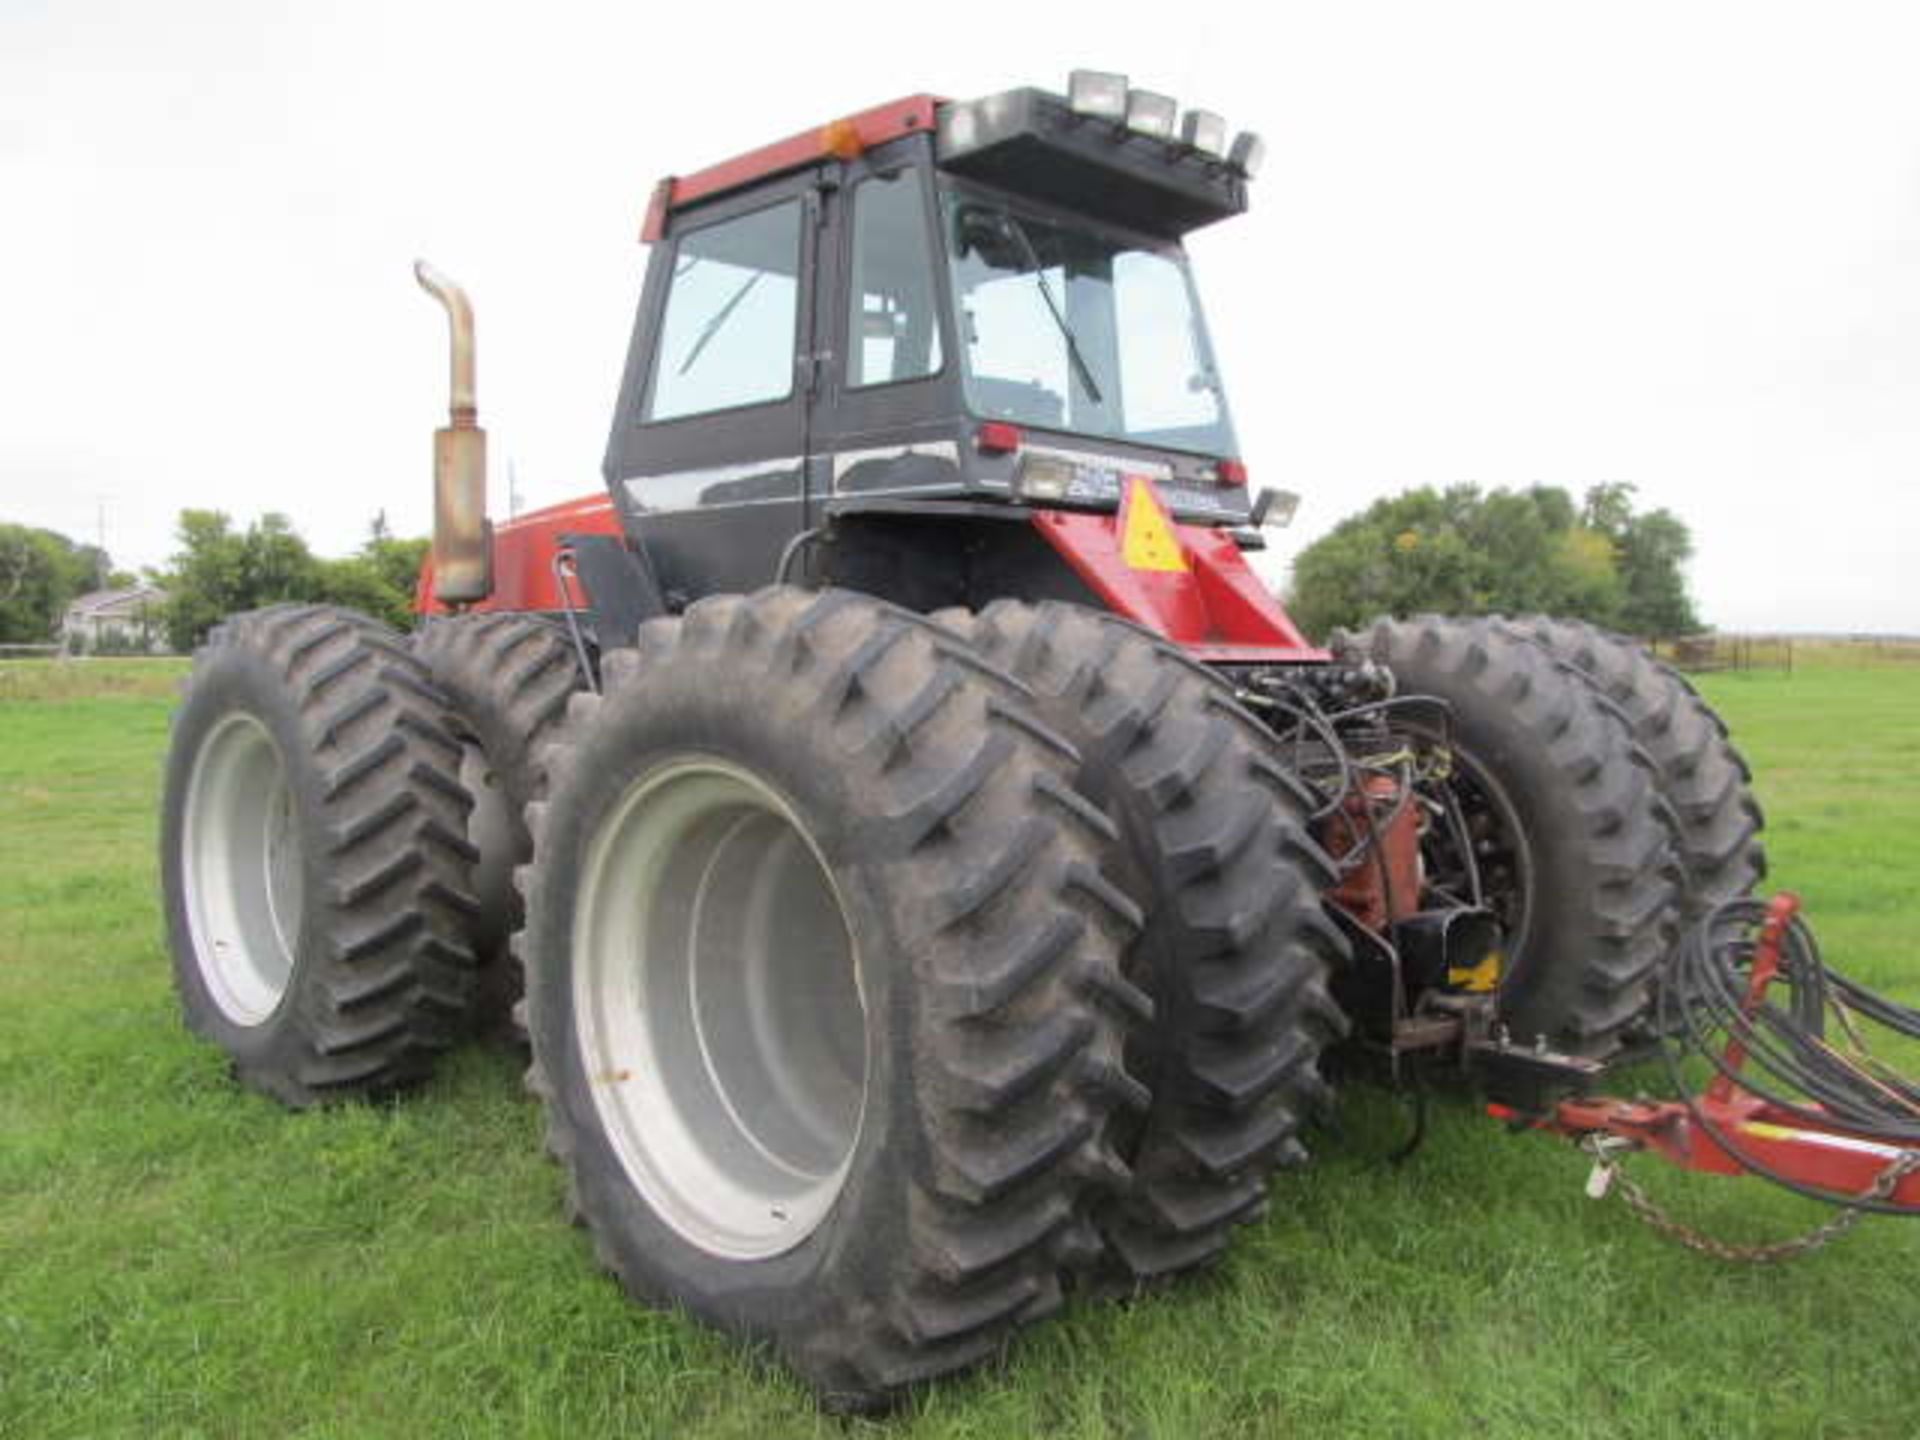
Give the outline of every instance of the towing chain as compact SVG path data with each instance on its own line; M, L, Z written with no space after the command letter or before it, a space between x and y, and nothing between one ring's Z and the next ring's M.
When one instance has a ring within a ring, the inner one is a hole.
M1803 1235L1779 1242L1757 1245L1742 1245L1710 1237L1674 1218L1621 1168L1618 1147L1611 1147L1601 1135L1588 1135L1580 1143L1593 1159L1595 1168L1586 1193L1597 1199L1616 1189L1627 1209L1652 1229L1690 1250L1727 1262L1761 1265L1774 1264L1815 1252L1850 1232L1867 1212L1851 1204ZM1902 1152L1881 1172L1860 1200L1886 1201L1904 1178L1920 1170L1920 1149Z

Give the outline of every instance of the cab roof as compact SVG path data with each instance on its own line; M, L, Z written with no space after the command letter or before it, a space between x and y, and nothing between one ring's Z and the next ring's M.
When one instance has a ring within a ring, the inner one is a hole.
M686 176L669 176L660 181L653 193L641 239L649 243L662 235L668 212L807 166L827 156L850 158L864 150L912 134L934 132L938 108L948 102L941 97L924 93L907 96L824 124L742 154Z
M823 124L694 173L661 180L652 194L640 239L649 243L663 238L670 213L833 158L850 161L867 150L915 134L931 135L938 166L959 175L1168 238L1245 211L1252 165L1240 148L1258 138L1244 134L1230 154L1224 152L1224 120L1204 112L1189 112L1189 120L1205 117L1217 127L1215 140L1202 144L1191 131L1173 135L1174 102L1167 97L1126 90L1125 77L1111 76L1129 99L1125 117L1084 108L1080 100L1023 87L959 104L929 93L912 94ZM1136 123L1130 112L1134 99L1158 101L1164 108L1157 126ZM1090 72L1075 72L1075 86Z

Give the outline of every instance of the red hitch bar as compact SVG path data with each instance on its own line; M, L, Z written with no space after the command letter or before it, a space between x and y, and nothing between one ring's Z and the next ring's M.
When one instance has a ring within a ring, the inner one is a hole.
M1777 1107L1743 1089L1735 1077L1746 1062L1745 1046L1731 1037L1724 1052L1724 1069L1701 1096L1689 1101L1631 1101L1603 1096L1562 1101L1546 1116L1528 1116L1504 1105L1488 1105L1488 1113L1498 1119L1587 1141L1594 1137L1611 1137L1632 1149L1654 1151L1683 1169L1738 1176L1762 1169L1786 1182L1834 1195L1865 1197L1887 1171L1911 1152ZM1781 946L1801 901L1789 891L1773 897L1757 939L1742 1009L1749 1018L1756 1013L1780 970ZM1887 1203L1920 1211L1920 1170L1906 1174L1892 1187Z

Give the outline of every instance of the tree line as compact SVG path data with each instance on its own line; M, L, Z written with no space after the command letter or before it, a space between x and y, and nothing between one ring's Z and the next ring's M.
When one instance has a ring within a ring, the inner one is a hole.
M134 576L113 570L106 552L97 546L77 543L54 531L15 524L0 524L0 643L33 644L51 641L67 607L78 595L122 583L133 583Z
M415 583L429 541L392 537L382 516L376 516L367 539L353 554L340 558L317 557L283 514L269 512L240 530L224 512L191 508L180 513L177 528L179 548L165 567L147 569L141 577L112 567L109 555L98 546L79 544L54 531L0 523L0 643L45 644L58 638L63 616L76 598L91 591L130 586L144 579L167 593L159 615L169 649L187 653L226 615L283 601L327 602L354 608L402 629L410 624Z
M284 601L325 602L353 608L402 630L410 627L416 581L429 541L391 537L382 516L375 519L366 542L352 555L334 560L315 556L284 514L268 512L239 532L223 511L184 510L177 529L182 547L159 582L167 590L166 623L169 646L180 652L190 651L220 619L234 613Z
M1355 626L1383 612L1403 617L1419 611L1450 614L1541 613L1580 619L1642 637L1692 634L1702 629L1687 588L1684 567L1693 550L1689 528L1665 508L1636 513L1631 484L1615 482L1593 486L1579 503L1560 487L1539 485L1517 491L1462 484L1443 489L1419 488L1377 502L1305 548L1295 560L1289 601L1294 617L1310 635L1323 636L1337 626Z
M1579 502L1558 486L1484 492L1473 484L1411 490L1369 506L1302 550L1295 563L1289 602L1297 621L1314 637L1383 613L1548 613L1640 635L1682 635L1701 630L1683 574L1693 546L1688 527L1664 507L1637 513L1629 483L1592 486ZM168 565L145 576L168 593L162 615L169 646L184 654L227 614L282 601L317 601L349 606L404 629L410 622L415 583L428 541L393 537L377 515L361 548L345 558L318 558L283 513L268 512L241 529L220 510L182 510L177 529L179 548ZM135 576L112 569L106 552L48 531L0 524L0 643L52 640L67 605L85 591L133 583Z

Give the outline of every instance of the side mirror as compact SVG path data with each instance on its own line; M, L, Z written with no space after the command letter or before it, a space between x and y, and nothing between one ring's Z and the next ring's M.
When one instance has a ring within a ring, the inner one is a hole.
M1021 269L1024 257L1008 216L999 210L979 205L967 205L959 208L954 220L954 247L956 255L961 258L977 253L984 262L995 269Z

